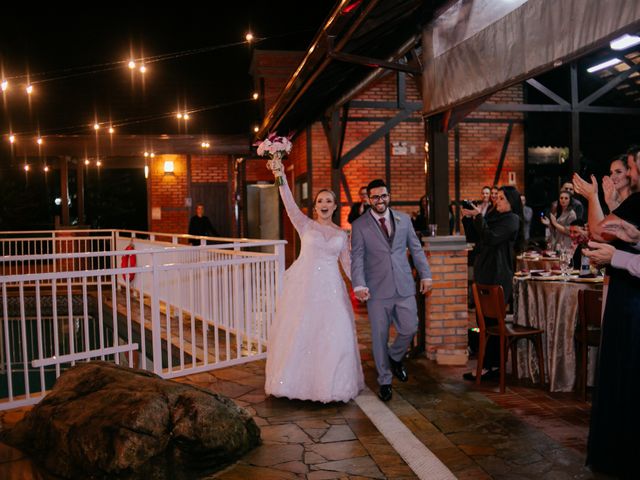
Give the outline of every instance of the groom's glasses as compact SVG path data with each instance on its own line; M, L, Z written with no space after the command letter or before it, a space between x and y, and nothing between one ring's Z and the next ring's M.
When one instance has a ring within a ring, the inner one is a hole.
M381 200L385 201L389 198L389 194L383 194L381 195L373 195L369 196L370 200L374 202L378 202L376 201Z

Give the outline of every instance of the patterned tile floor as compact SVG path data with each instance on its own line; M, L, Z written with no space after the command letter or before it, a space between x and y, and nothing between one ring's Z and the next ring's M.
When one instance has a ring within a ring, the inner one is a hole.
M536 387L509 386L506 394L500 396L496 382L478 387L462 380L462 374L471 368L440 367L422 357L407 362L410 379L407 383L394 385L394 398L387 405L427 447L460 479L599 478L583 467L589 409L589 405L574 399L572 395L553 395ZM229 480L242 479L412 479L417 477L354 402L347 404L324 404L272 398L264 395L264 362L255 362L222 370L190 376L181 380L222 393L249 410L261 428L263 444L234 465L208 478ZM19 452L0 444L0 479L48 479ZM375 370L371 355L366 310L356 305L356 316L366 380L369 388L376 391ZM19 420L27 409L0 412L0 422L7 427Z

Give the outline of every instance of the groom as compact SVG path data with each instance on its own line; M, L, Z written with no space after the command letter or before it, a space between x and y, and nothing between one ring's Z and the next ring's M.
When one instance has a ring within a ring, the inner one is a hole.
M420 278L420 293L428 293L432 284L431 273L423 250L414 230L409 215L389 209L390 195L383 180L372 180L367 187L371 208L352 223L351 252L352 259L351 277L355 295L361 301L366 301L371 330L374 357L380 387L379 398L386 402L392 398L392 374L404 383L408 378L402 362L417 328L417 307L415 297L415 285L406 253L409 249ZM392 345L388 347L389 329L392 321L396 326L397 335Z

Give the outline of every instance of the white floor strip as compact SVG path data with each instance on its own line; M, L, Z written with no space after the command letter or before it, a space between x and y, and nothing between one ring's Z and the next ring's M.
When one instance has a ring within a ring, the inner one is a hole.
M412 470L420 479L437 480L450 480L456 478L450 470L422 443L412 433L398 418L369 388L365 387L364 391L354 400L387 440L405 461Z

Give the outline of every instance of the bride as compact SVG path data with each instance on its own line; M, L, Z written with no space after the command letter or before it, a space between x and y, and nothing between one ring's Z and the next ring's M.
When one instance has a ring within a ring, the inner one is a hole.
M363 376L356 336L354 315L345 284L338 267L338 258L346 275L350 275L350 257L348 236L330 220L337 207L335 195L332 191L322 190L315 196L314 207L317 219L313 220L301 212L296 205L282 170L274 170L274 176L282 178L283 182L279 189L287 214L301 238L301 250L298 258L285 273L282 292L276 303L276 314L269 333L265 388L265 393L278 397L325 402L341 401L346 402L356 397L364 385Z

